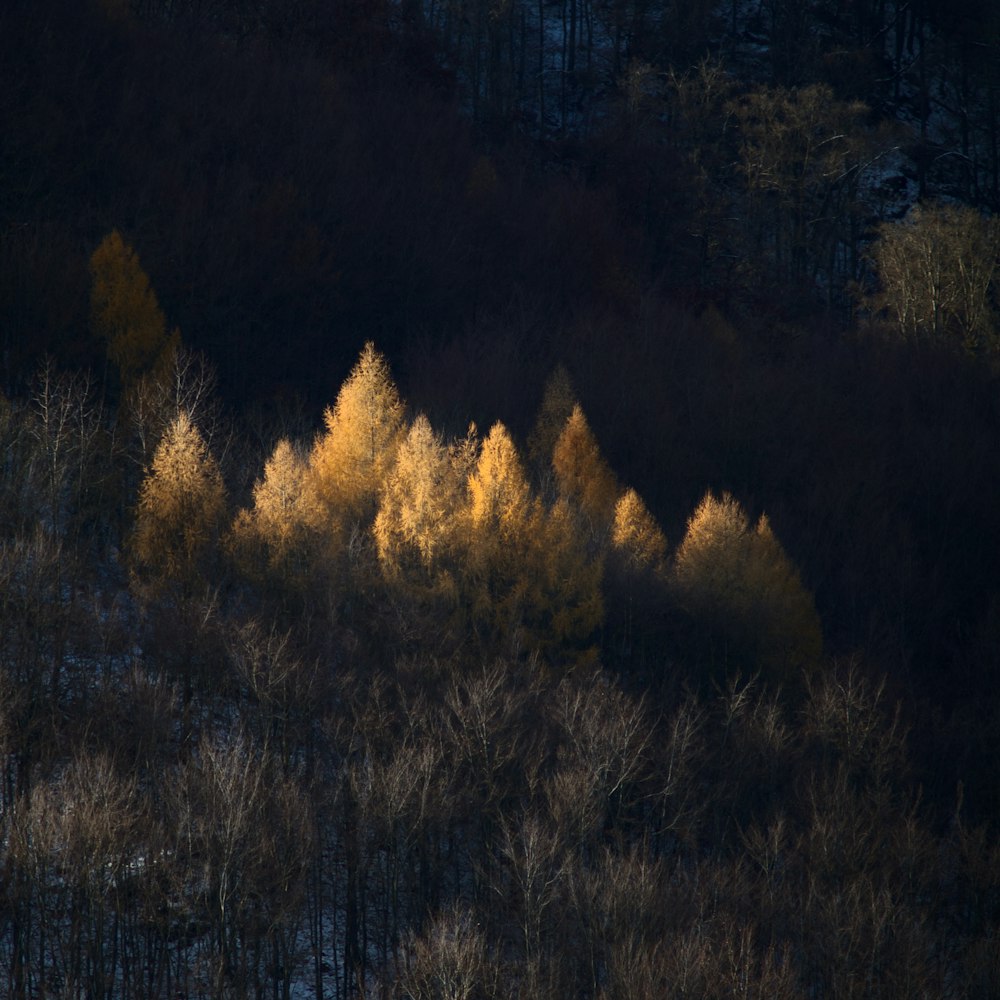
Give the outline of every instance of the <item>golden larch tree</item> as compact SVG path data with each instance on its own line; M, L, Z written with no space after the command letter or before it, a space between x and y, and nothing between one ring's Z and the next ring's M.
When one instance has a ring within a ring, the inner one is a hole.
M719 500L709 491L688 522L686 534L675 556L673 585L681 606L722 646L723 659L762 670L775 681L796 680L796 671L814 667L822 651L822 633L814 601L764 516L752 529L742 506L726 492Z
M313 446L305 488L310 497L310 510L320 521L318 526L327 531L365 521L374 516L378 492L393 459L403 424L403 405L384 356L369 342L364 346L358 361L340 390L333 407L328 407L324 415L325 431Z
M580 406L575 404L553 448L552 461L558 494L579 509L592 535L603 538L612 520L619 489L616 477L605 460Z
M464 584L474 623L481 636L507 646L505 652L540 651L551 661L570 662L590 654L588 645L604 614L600 588L602 569L599 556L592 556L578 529L576 514L563 499L548 509L533 496L519 454L504 425L496 423L485 440L468 483L467 558L464 565Z
M409 570L430 573L438 557L449 544L460 502L461 481L457 479L449 450L424 415L419 414L398 447L395 462L384 483L374 527L374 532L379 559L385 571L391 575Z
M307 526L311 520L305 486L307 463L300 451L287 439L282 438L265 464L263 477L254 484L252 508L241 510L235 520L229 542L238 563L245 572L255 574L265 566L289 583L298 578L308 561L310 533Z
M665 559L667 544L662 530L637 492L629 487L618 499L615 506L611 540L613 550L621 556L629 568L640 572L661 570Z
M303 487L307 466L305 460L288 439L281 438L265 465L264 475L255 485L253 491L254 515L262 531L278 545L288 537L297 522L302 521Z
M531 490L517 449L505 426L497 421L483 441L475 467L468 479L469 509L473 530L483 543L489 538L508 541L518 536L524 529L532 504Z
M465 503L460 519L462 558L461 595L471 615L473 628L487 641L499 640L515 645L525 582L524 576L529 527L535 510L535 504L519 454L505 426L498 422L491 429L479 450L475 464L467 479Z
M108 357L117 368L123 386L132 386L142 375L153 374L166 378L180 343L179 331L168 333L165 319L149 280L135 251L115 229L102 240L90 258L91 288L90 322L93 332L105 341Z
M226 510L226 494L220 470L198 430L183 410L168 428L155 452L151 468L141 486L132 543L133 553L140 570L155 582L173 581L188 586L198 577L207 559L211 556Z

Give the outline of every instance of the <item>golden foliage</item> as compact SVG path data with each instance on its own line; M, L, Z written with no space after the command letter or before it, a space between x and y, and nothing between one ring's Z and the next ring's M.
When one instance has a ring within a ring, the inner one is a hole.
M425 571L430 570L441 550L448 546L459 504L460 481L455 476L451 455L424 415L420 413L398 447L395 463L384 484L374 530L378 554L384 568L392 572L406 566L418 565Z
M91 327L96 334L106 341L108 357L117 366L123 385L131 385L142 375L152 373L163 377L170 370L174 356L181 339L177 330L168 335L165 320L155 294L134 250L115 229L104 238L90 258L91 288Z
M728 652L780 677L787 669L812 667L821 653L822 639L820 624L813 600L764 515L751 530L745 511L727 492L719 500L709 491L688 522L687 532L675 557L673 584L682 604L690 614L724 639Z
M641 498L634 489L629 488L620 497L615 506L611 542L614 549L624 556L630 568L640 571L656 571L662 568L666 552L666 539L661 529Z
M729 493L724 493L720 500L708 491L688 521L686 534L676 554L674 570L675 582L685 595L688 603L694 606L704 603L716 595L732 589L740 580L742 573L741 567L747 556L748 519L742 507Z
M575 404L553 448L552 463L560 496L576 505L589 523L592 532L603 536L613 517L618 491L617 480L604 458L580 406Z
M483 443L474 469L468 479L471 519L474 531L482 538L491 533L499 540L510 540L523 531L532 503L530 488L517 449L503 423L496 422Z
M374 514L378 491L392 462L402 426L403 406L385 358L368 341L348 378L341 388L334 406L324 413L326 432L317 440L310 457L306 488L310 496L310 510L319 520L317 526L325 530L364 520Z
M226 496L221 473L199 432L183 410L167 430L155 453L151 469L141 486L132 541L134 555L141 569L159 581L191 582L210 553L225 514Z
M305 461L288 439L282 438L277 444L271 456L266 463L263 478L256 483L253 490L254 506L254 517L260 531L277 547L283 546L297 525L304 521L304 481L307 467Z
M265 565L285 583L296 582L309 560L310 536L307 526L311 519L308 509L308 497L305 491L306 461L291 442L283 438L278 443L265 465L263 478L256 482L253 491L254 506L250 509L240 511L235 521L229 542L237 561L245 572L256 573Z
M584 648L602 620L601 561L591 557L580 534L575 513L563 499L547 510L532 494L516 448L503 424L497 423L484 441L474 470L468 480L468 544L463 581L476 629L487 639L508 643L511 651L538 650L551 660L588 656L591 651Z
M464 437L451 442L448 449L449 459L453 474L457 481L466 485L475 468L479 458L481 444L475 422L471 422Z

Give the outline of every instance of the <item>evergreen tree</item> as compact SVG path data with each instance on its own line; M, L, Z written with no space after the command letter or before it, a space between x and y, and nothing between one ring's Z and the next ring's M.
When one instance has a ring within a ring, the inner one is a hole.
M333 407L328 407L324 415L326 432L317 440L312 451L306 483L310 514L324 531L349 528L374 516L378 493L393 459L403 422L403 406L385 358L368 341L348 378L341 388Z
M448 547L459 505L461 483L456 479L448 449L435 433L426 417L420 413L398 448L395 462L384 484L374 530L379 557L384 569L391 575L402 573L429 574L443 551Z
M276 578L276 582L286 584L300 582L310 561L310 534L307 526L311 519L307 506L308 498L304 489L307 466L305 459L288 439L282 438L265 464L264 475L253 487L253 507L239 512L234 524L230 543L241 569L253 576L265 571Z
M141 486L132 544L133 552L138 568L155 583L173 581L188 587L198 577L212 553L225 512L226 496L221 474L201 435L183 410L167 430L156 451L150 471Z
M709 491L688 522L687 531L674 559L673 587L681 605L705 633L721 665L761 669L774 681L796 680L796 672L813 667L821 654L822 640L820 624L812 598L764 516L751 528L744 509L726 492L719 500Z
M552 461L559 495L577 508L592 535L599 539L603 539L614 515L618 486L616 478L604 458L580 406L575 404L553 448Z
M179 331L168 334L165 319L154 292L134 250L115 229L102 240L90 259L91 287L91 327L94 333L105 341L108 358L117 368L122 386L132 387L141 376L152 373L166 378L180 342Z
M641 498L634 489L628 488L618 499L615 506L611 538L613 550L623 557L628 567L636 571L662 571L666 552L666 539L661 529Z

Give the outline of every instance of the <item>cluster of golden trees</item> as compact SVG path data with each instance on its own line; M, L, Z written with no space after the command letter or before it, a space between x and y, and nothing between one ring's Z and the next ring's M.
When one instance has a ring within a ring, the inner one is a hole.
M463 436L446 440L422 413L410 419L384 357L369 342L324 417L324 428L310 445L279 439L252 489L252 503L230 518L224 480L179 387L179 334L166 335L164 319L134 253L115 231L93 254L92 323L118 368L124 410L147 409L135 422L159 435L139 491L131 549L136 576L154 589L172 585L189 598L206 585L225 554L240 576L290 600L312 600L319 589L341 604L377 597L404 636L447 635L455 648L471 640L475 647L511 654L542 653L549 662L568 664L595 660L602 642L619 642L635 591L658 591L664 604L673 603L707 641L708 659L722 669L733 663L765 670L774 680L789 681L815 666L821 654L821 631L812 600L764 516L752 530L745 512L733 497L705 494L673 558L658 524L636 491L622 486L606 461L563 369L550 378L524 458L502 422L481 439L474 425Z
M363 597L377 587L405 633L452 635L457 646L474 637L477 647L512 654L541 651L551 663L577 663L597 657L605 615L605 583L612 575L621 589L659 587L717 642L720 661L753 664L779 681L816 666L821 652L820 626L812 600L764 516L751 530L745 513L733 497L708 494L689 521L686 535L671 561L663 533L636 491L619 486L562 371L551 380L530 445L538 464L529 469L503 423L496 423L481 441L473 425L464 436L446 441L421 413L409 421L385 359L369 342L324 418L324 428L308 450L284 438L277 443L253 489L253 501L225 528L226 495L219 470L187 413L182 410L165 431L140 490L132 548L138 571L152 580L189 586L224 547L245 579L306 599L321 578L340 601Z

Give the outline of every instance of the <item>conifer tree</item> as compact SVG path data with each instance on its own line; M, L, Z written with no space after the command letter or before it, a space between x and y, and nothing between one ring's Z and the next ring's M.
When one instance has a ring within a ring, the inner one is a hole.
M150 471L141 486L133 538L133 553L140 569L155 582L174 581L189 586L197 577L212 552L225 513L226 497L222 476L200 433L190 420L186 412L182 411L167 430L155 453Z
M553 448L552 461L559 495L574 504L579 510L592 534L598 538L603 538L613 518L618 491L616 478L604 458L580 406L575 404Z
M635 663L641 663L647 654L657 655L663 639L662 626L665 607L665 582L666 539L661 529L641 498L634 489L628 488L617 500L610 532L605 579L605 595L607 606L605 648L625 658L635 658Z
M317 441L310 457L306 489L310 496L310 510L324 531L349 526L374 516L378 492L392 461L403 423L403 406L385 359L369 341L364 347L358 361L340 390L334 406L328 407L324 415L326 431Z
M795 680L795 671L813 667L821 653L822 641L820 623L811 597L764 515L752 529L744 509L728 492L718 499L709 491L688 522L687 532L675 556L673 586L683 608L706 630L725 662L764 670L775 681Z
M522 532L529 516L532 499L529 485L515 445L504 425L498 421L491 429L481 448L476 465L468 480L471 522L481 544L491 537L499 541L511 541Z
M132 386L143 375L153 373L165 377L180 342L179 331L168 334L165 319L154 292L134 250L115 229L102 240L90 259L91 287L91 326L93 331L106 342L108 358L117 366L122 386Z
M306 462L287 438L282 438L277 444L271 456L266 463L263 478L255 484L253 492L255 516L262 531L279 546L286 540L301 517L303 482L306 470Z
M464 515L463 593L472 616L472 622L481 636L494 639L502 636L516 645L524 585L525 556L528 544L528 531L535 504L517 450L504 424L497 422L483 442L474 467L468 477Z
M308 562L309 536L307 525L310 521L305 490L306 460L288 439L282 438L265 464L264 475L253 487L253 507L238 513L230 540L237 560L243 570L253 575L265 566L285 583L294 582L300 575Z
M397 450L395 463L384 484L374 530L379 559L390 576L406 572L430 573L442 551L448 546L459 504L461 483L456 480L449 451L433 430L426 416L419 414Z
M496 423L484 441L474 470L468 479L468 557L464 572L474 622L481 634L508 643L514 650L535 649L554 659L579 656L600 623L604 611L600 592L601 562L589 552L579 532L576 517L566 501L560 499L548 510L532 495L518 452L504 425Z
M636 571L657 571L662 569L666 551L666 539L661 529L641 498L634 489L628 488L619 498L615 506L611 540L613 549L623 557L630 568Z

